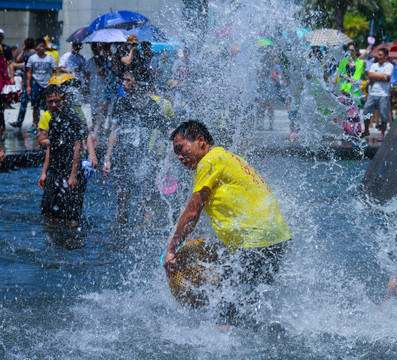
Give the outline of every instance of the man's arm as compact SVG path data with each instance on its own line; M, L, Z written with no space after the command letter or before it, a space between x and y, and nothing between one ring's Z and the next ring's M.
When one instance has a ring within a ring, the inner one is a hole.
M388 74L377 74L372 72L368 72L367 77L368 75L368 78L374 81L383 82L389 82L390 80L390 75Z
M38 140L40 146L44 149L46 149L49 145L49 131L40 129Z
M14 85L15 85L14 74L15 71L14 64L13 60L9 60L8 63L9 67L10 83Z
M27 77L27 93L30 97L31 91L31 86L32 72L32 68L28 68Z
M111 156L112 149L116 141L116 136L115 132L117 125L116 123L113 123L111 132L109 136L108 145L107 149L106 160L103 167L103 173L105 178L108 179L109 179L109 171L111 168L110 156Z
M194 229L198 221L201 214L202 210L206 203L210 195L211 191L210 187L205 186L203 189L197 192L193 193L185 209L180 217L178 222L176 228L174 235L168 247L165 258L164 265L167 271L173 271L176 269L177 261L175 253L177 248L187 237Z
M74 143L74 148L73 161L72 168L69 179L68 180L68 185L69 189L74 190L78 185L77 173L80 168L81 164L81 160L82 142L81 140L76 140Z
M40 189L43 190L44 190L45 185L47 177L48 167L49 169L50 157L50 149L48 146L46 151L45 158L41 176L38 183Z

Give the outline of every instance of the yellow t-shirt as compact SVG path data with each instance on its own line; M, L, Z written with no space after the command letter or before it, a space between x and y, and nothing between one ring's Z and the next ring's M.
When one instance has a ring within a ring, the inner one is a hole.
M58 51L54 50L51 50L49 49L45 51L45 54L48 54L53 56L55 60L56 64L57 67L58 65L59 59L59 55Z
M49 123L51 119L52 116L50 112L47 110L41 116L39 122L39 129L47 131L49 131Z
M197 167L193 192L197 192L206 186L212 190L204 209L209 216L218 236L225 244L229 251L234 251L242 247L250 248L255 247L264 247L282 242L292 237L290 230L282 216L277 202L264 180L244 159L219 147L215 147L201 159Z
M52 117L52 114L47 109L41 116L39 122L39 129L47 131L49 131L49 123ZM74 106L74 108L78 114L83 124L87 124L87 120L81 107L82 106Z

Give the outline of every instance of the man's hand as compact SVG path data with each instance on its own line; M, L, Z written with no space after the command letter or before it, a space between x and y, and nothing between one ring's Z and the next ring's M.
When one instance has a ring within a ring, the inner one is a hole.
M88 157L91 162L91 166L95 169L96 169L98 162L97 158L95 154L89 154L89 157Z
M32 90L30 85L28 83L27 87L26 91L27 89L27 93L30 97L31 93L31 89Z
M108 179L110 179L109 172L111 168L111 163L109 162L105 162L105 163L102 170L105 178Z
M42 174L40 178L39 177L39 181L38 184L40 189L43 190L44 190L44 187L46 182L47 176L46 174Z
M76 190L76 189L78 185L77 175L70 175L69 179L68 180L68 188L71 190Z
M167 252L165 256L165 259L163 265L166 271L167 279L169 283L170 280L170 273L176 271L178 266L177 262L177 258L175 253L171 252Z

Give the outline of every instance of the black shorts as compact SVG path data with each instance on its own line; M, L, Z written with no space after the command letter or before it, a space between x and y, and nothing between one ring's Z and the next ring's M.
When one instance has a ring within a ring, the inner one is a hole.
M222 266L222 279L219 286L225 291L232 292L235 298L234 302L222 300L219 305L217 320L217 324L225 324L234 325L240 322L243 317L241 314L241 309L248 313L247 306L257 303L259 295L256 288L261 284L272 285L276 274L279 270L280 264L292 241L288 240L274 245L262 248L243 248L236 251L225 256Z
M82 172L79 172L78 179L78 186L76 190L72 191L68 188L67 184L69 177L68 175L54 174L49 171L45 185L44 190L41 207L41 211L43 215L52 217L58 220L67 222L78 221L81 216L85 191L87 183Z

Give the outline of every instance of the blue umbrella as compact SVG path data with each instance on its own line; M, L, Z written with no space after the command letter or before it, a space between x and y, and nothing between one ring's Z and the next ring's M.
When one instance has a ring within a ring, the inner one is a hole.
M87 35L87 31L88 27L83 27L77 30L66 39L67 42L77 43L81 43L85 38Z
M130 28L134 26L138 26L149 22L149 19L142 15L138 13L129 11L118 11L114 12L111 12L100 16L93 21L90 25L87 30L87 35L97 30L105 28Z
M138 37L139 41L161 42L166 42L167 38L163 32L161 30L154 26L150 24L146 24L146 25L136 27L127 31L128 34L134 34Z

